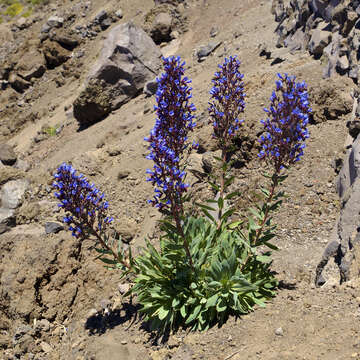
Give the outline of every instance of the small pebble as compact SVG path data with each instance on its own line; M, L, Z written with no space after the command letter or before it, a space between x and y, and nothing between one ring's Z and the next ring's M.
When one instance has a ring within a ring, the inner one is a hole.
M284 335L282 327L280 327L275 330L275 335L279 336L283 336Z

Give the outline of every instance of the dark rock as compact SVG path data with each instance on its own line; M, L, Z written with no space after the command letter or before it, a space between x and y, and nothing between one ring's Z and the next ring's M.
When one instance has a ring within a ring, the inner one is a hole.
M16 225L16 221L14 213L15 213L13 209L9 209L3 208L0 207L0 234L1 234L7 231L12 227Z
M161 63L160 61L161 53L152 40L143 30L130 23L126 23L114 27L109 33L104 43L100 59L90 72L85 88L74 102L73 107L74 115L80 124L90 124L102 119L112 111L120 107L142 91L145 84L154 78L159 72Z
M45 73L46 69L44 56L38 51L33 50L28 52L27 52L22 56L14 69L18 75L27 81L29 81L33 78L39 78Z
M63 230L64 230L64 226L58 223L54 222L48 222L46 223L45 224L45 233L48 234L55 233L55 234Z
M332 35L332 33L318 28L313 33L310 40L309 45L309 49L310 53L317 56L321 56L325 47L330 43Z
M17 159L17 155L15 153L13 149L10 145L6 144L2 143L4 144L0 144L0 160L4 165L8 165L10 166L14 165Z
M10 73L12 74L9 77L9 83L14 90L18 92L22 93L31 86L31 83L27 81L21 77L14 73Z
M68 50L64 48L56 42L54 41L46 40L43 44L42 49L45 59L46 59L47 67L51 69L56 67L64 63L70 58L71 54Z
M157 91L158 87L158 83L156 79L157 78L154 78L146 83L143 91L145 95L150 96L155 95Z
M78 38L63 31L58 31L53 33L50 37L51 40L55 41L64 48L68 50L72 50L79 45L79 40Z
M219 47L222 43L221 41L212 41L205 45L201 45L197 51L197 57L199 62L203 61L203 60Z
M64 22L64 18L56 16L50 16L47 21L47 25L51 28L59 28L63 26Z
M108 16L107 11L103 10L98 14L97 14L95 18L95 22L97 22L99 24L104 20L109 17Z
M172 29L172 16L167 13L162 12L157 15L154 20L151 27L150 32L152 38L156 44L159 44L163 42L167 42L171 40L170 34Z

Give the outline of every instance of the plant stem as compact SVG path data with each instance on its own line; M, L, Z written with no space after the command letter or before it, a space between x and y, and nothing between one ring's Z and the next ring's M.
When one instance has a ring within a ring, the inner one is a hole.
M269 215L269 207L272 201L275 191L275 190L278 185L278 171L277 173L276 171L272 177L272 182L269 195L266 199L265 204L265 213L259 229L257 229L254 244L250 244L252 245L256 244L259 238L262 233L267 220Z
M257 229L256 234L254 241L250 245L250 246L254 246L256 244L262 233L267 220L268 220L269 212L270 205L272 200L275 193L275 190L278 185L278 180L279 168L278 170L277 168L272 177L272 182L269 195L266 199L264 206L265 206L265 212L264 217L260 225L260 228ZM247 263L251 256L251 255L249 252L242 266L242 270L245 267Z
M224 165L226 162L226 150L223 146L222 151L221 157L222 161L222 164L220 178L220 190L219 199L221 198L224 200L225 182L225 174ZM223 210L223 209L219 207L218 212L218 224L217 229L219 230L221 226L221 221ZM223 202L224 205L224 201L223 200Z
M132 269L131 265L126 262L125 260L120 258L120 256L115 253L112 248L108 246L96 230L91 226L87 220L86 221L86 225L90 228L92 233L97 239L104 248L111 252L112 256L119 262L123 265L130 270L132 270Z

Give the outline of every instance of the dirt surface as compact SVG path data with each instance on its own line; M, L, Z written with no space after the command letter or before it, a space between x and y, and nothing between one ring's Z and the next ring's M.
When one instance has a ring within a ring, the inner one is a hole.
M335 188L334 160L344 157L346 133L346 125L352 105L351 90L356 87L349 78L339 77L323 80L321 63L304 52L289 53L287 49L276 48L275 23L270 11L271 2L263 0L220 1L190 0L178 6L183 23L177 43L161 47L163 53L180 55L187 63L187 74L193 81L194 102L197 108L198 128L194 133L202 152L217 150L211 142L206 110L211 86L210 79L224 56L237 55L242 62L247 97L242 140L243 148L236 153L240 165L232 170L236 176L235 186L243 192L243 202L261 180L255 140L278 72L286 72L308 82L315 121L309 126L310 136L304 157L291 171L284 187L289 197L277 215L279 251L274 254L273 268L281 284L277 296L265 307L238 319L231 319L221 328L214 328L205 333L190 333L183 331L171 335L165 342L157 341L135 312L137 306L123 299L118 287L120 274L105 270L95 256L91 241L78 242L67 232L45 235L44 224L49 221L61 221L62 215L56 208L56 202L51 192L52 175L59 164L69 162L106 192L118 231L136 246L143 245L145 236L156 242L158 213L145 203L152 194L152 187L145 182L145 170L152 165L144 157L148 148L143 139L154 125L154 98L140 95L100 122L81 130L71 111L71 105L81 90L88 71L98 57L107 29L91 40L84 39L77 49L85 52L82 58L73 57L64 65L48 71L21 95L10 88L0 92L0 140L13 145L16 153L30 165L30 171L0 169L0 181L23 175L33 183L16 215L17 226L0 236L0 359L94 359L98 360L233 359L360 359L360 281L355 279L339 286L339 276L335 265L331 263L326 273L327 283L321 288L314 288L315 270L332 231L338 213L339 203ZM100 10L115 11L121 8L125 16L119 22L131 20L143 26L145 14L155 6L152 0L94 1L84 17L78 16L73 25L93 19ZM13 33L18 49L7 55L15 58L24 52L29 39L38 39L41 26L50 15L67 11L77 4L69 1L51 3L39 10L38 19L29 28ZM211 41L221 41L220 46L202 62L198 62L195 50ZM206 183L191 177L196 184L190 190L195 198L210 194ZM64 125L61 132L55 136L44 135L42 129ZM264 44L271 53L271 59L259 55ZM1 27L7 30L12 25L4 22ZM212 29L218 34L211 38Z

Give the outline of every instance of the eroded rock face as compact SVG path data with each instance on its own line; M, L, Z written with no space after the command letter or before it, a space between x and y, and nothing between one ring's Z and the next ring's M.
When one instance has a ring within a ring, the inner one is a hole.
M150 37L141 29L130 22L115 27L110 31L102 49L100 58L91 71L84 89L74 103L74 115L80 124L90 124L102 119L113 110L120 108L122 105L141 92L146 82L150 81L158 74L161 64L161 55L160 51Z
M335 72L345 75L345 74L357 81L359 75L358 54L360 39L360 1L340 0L335 1L325 0L303 0L299 1L289 0L273 0L272 9L275 19L279 24L276 31L279 36L278 43L278 47L285 46L290 47L290 49L300 49L307 50L317 58L323 57L326 64L324 71L324 77L329 77Z
M334 228L332 236L324 251L322 258L316 269L315 285L319 286L323 285L326 281L321 273L332 256L339 267L341 281L347 281L360 276L360 230L359 226L360 220L360 137L359 133L350 146L347 153L341 170L338 176L336 189L339 196L341 205L339 217ZM357 117L357 108L359 103L358 94L354 94L354 102L352 118L352 123Z

